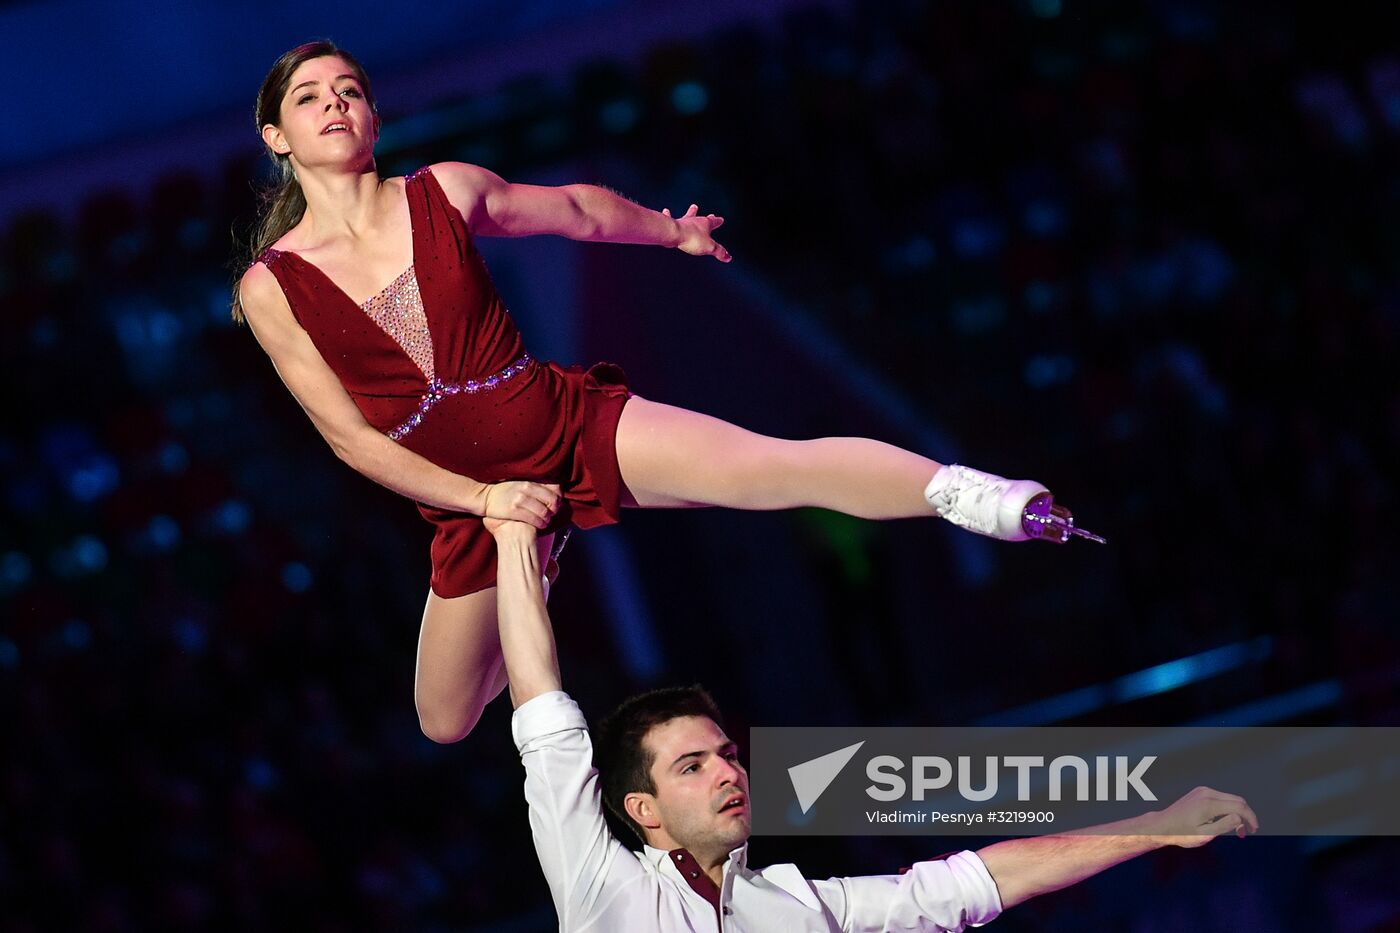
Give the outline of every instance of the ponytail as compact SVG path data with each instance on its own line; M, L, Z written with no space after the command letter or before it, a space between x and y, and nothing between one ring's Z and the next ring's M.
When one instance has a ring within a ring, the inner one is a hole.
M239 280L245 270L255 263L265 250L280 239L301 220L306 208L305 196L286 155L275 155L279 179L259 193L259 220L252 235L248 250L238 270ZM238 282L235 282L232 293L231 316L236 324L247 324Z

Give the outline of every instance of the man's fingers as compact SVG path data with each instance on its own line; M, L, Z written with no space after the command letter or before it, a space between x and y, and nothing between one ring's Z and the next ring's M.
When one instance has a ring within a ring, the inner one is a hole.
M698 213L698 204L691 204L685 216L688 217L695 217Z
M1211 826L1212 835L1219 836L1236 833L1244 825L1242 817L1237 814L1225 814Z
M1242 804L1237 807L1233 807L1213 817L1204 824L1211 834L1217 836L1232 832L1242 838L1246 835L1258 831L1258 818L1247 804Z
M488 531L495 536L510 533L516 529L524 527L534 528L534 522L518 518L494 518L486 517L483 522Z
M1258 817L1249 805L1245 798L1241 796L1213 790L1209 790L1208 794L1210 798L1226 804L1230 813L1238 815L1250 832L1257 832L1259 825Z
M711 221L711 230L717 229L724 224L724 218L712 214L708 216Z
M662 215L667 217L671 217L671 213L668 208L663 208L661 211Z
M1242 822L1238 815L1230 814L1219 814L1210 820L1202 827L1206 835L1216 837L1235 832Z

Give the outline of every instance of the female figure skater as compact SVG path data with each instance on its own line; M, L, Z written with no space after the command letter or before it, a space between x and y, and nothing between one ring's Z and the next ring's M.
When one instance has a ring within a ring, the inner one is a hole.
M282 175L254 241L255 261L237 285L234 319L247 322L284 381L338 457L366 476L416 501L434 526L431 586L420 632L414 697L423 732L440 743L461 740L505 682L496 622L495 549L481 517L526 521L541 529L542 550L570 523L586 528L617 521L620 506L655 508L710 506L763 510L818 506L874 520L937 514L971 530L1009 540L1043 537L1062 541L1076 529L1042 486L942 464L879 442L849 437L790 442L759 436L713 418L631 396L617 368L567 369L530 358L473 244L473 236L555 234L582 240L661 245L728 262L729 254L711 236L724 220L691 207L682 217L647 210L597 187L511 185L476 165L442 162L402 178L379 178L372 153L380 126L370 84L357 60L324 41L287 51L268 73L257 98L256 125Z

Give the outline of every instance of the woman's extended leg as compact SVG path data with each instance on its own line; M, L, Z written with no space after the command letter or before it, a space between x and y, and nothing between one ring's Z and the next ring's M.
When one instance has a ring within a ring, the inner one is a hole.
M754 510L774 510L809 506L824 507L871 520L934 515L923 491L942 464L885 443L862 438L839 437L800 441L783 440L762 436L709 416L635 397L626 404L618 426L616 448L623 481L639 507L653 508L715 506Z
M415 680L415 703L423 733L437 743L453 743L465 737L476 724L486 704L501 692L506 683L497 622L496 591L494 587L461 597L445 598L429 593L420 632ZM539 538L542 566L548 556L554 535Z

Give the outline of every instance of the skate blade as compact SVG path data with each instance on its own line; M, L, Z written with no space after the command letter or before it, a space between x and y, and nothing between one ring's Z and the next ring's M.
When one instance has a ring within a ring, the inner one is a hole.
M1033 498L1024 509L1022 519L1022 528L1029 538L1059 544L1066 544L1072 535L1106 545L1106 539L1075 525L1073 516L1069 509L1053 500L1048 491Z
M1070 524L1066 529L1070 535L1077 536L1101 544L1107 544L1106 538L1093 533L1072 524Z

